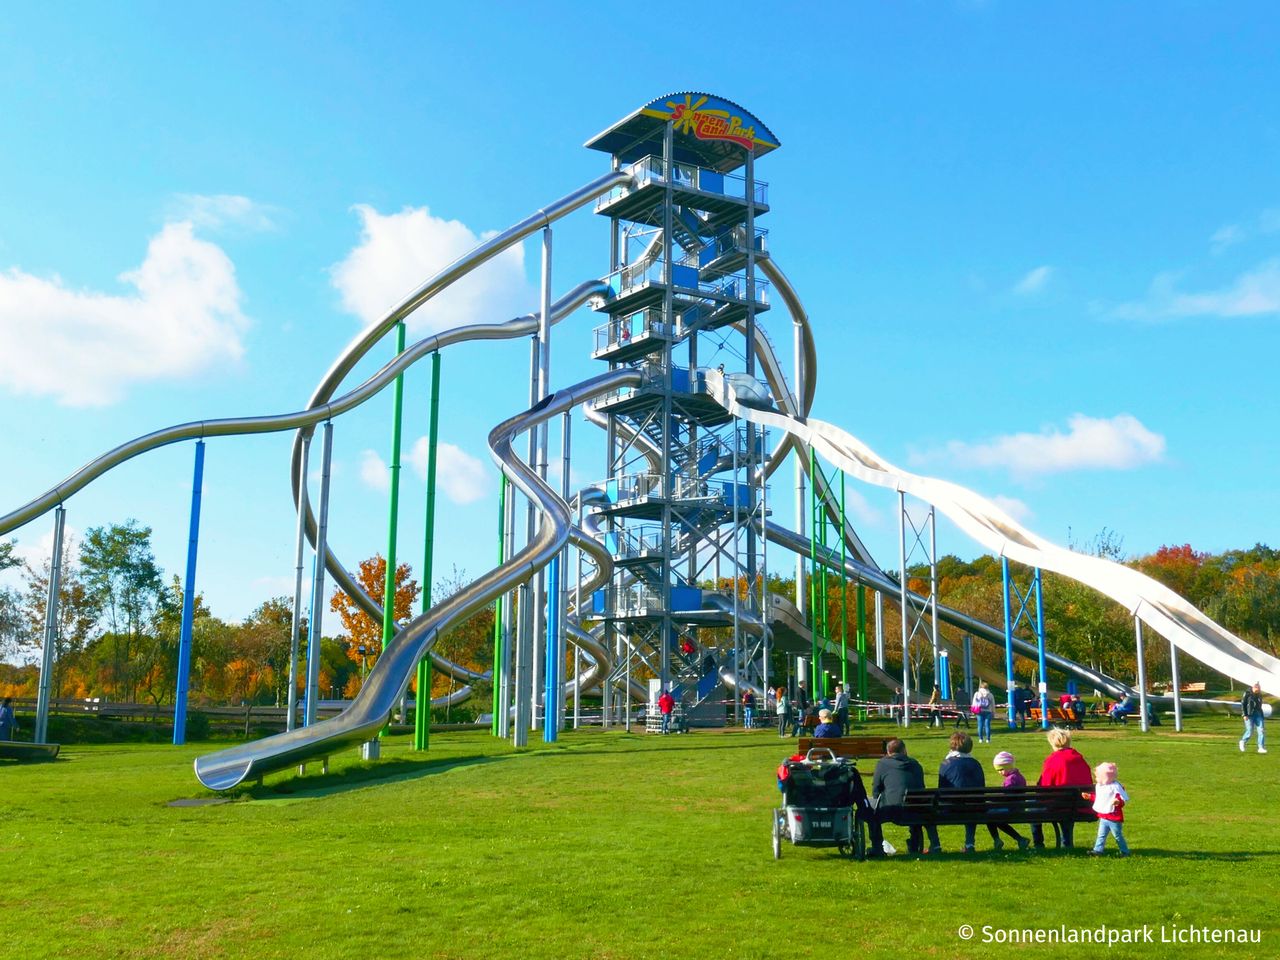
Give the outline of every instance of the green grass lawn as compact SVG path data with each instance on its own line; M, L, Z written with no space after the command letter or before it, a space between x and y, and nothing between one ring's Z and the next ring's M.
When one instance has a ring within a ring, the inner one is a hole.
M978 855L960 855L961 828L943 829L944 856L857 863L824 849L784 847L781 862L771 859L769 813L777 798L773 772L784 752L773 732L702 732L668 739L588 730L519 753L481 733L436 734L430 755L412 754L404 737L389 738L380 764L362 765L353 752L336 759L330 776L279 774L217 806L172 807L174 799L212 797L195 782L190 761L209 746L103 745L65 748L57 764L0 766L0 918L8 956L40 957L468 957L984 957L1007 951L1039 956L1195 956L1276 957L1280 952L1274 873L1280 862L1274 786L1280 757L1238 753L1236 720L1196 717L1183 735L1099 727L1076 736L1088 761L1114 760L1133 798L1126 832L1135 855L1127 860L1056 853L992 853L981 829ZM1153 925L1156 944L1117 947L1003 946L980 942L985 925L1014 928ZM1261 928L1262 945L1180 946L1159 943L1161 925ZM974 750L986 767L995 751L1010 748L1032 780L1048 748L1040 734L1000 734ZM948 733L913 728L906 739L932 781ZM960 941L955 931L966 922L979 930L973 942ZM887 838L905 850L905 831L888 826Z

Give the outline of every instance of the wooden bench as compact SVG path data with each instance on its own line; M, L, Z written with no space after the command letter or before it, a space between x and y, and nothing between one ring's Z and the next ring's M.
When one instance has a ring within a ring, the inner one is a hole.
M1061 836L1057 824L1064 822L1086 823L1096 821L1097 817L1089 802L1082 797L1083 787L1026 787L1018 788L933 789L908 791L901 806L888 808L886 821L902 826L978 825L1008 823L1054 824L1057 845L1061 845Z
M828 748L837 758L856 759L879 758L885 756L887 738L863 736L857 737L823 738L802 737L798 739L798 753L805 754L812 748Z
M1077 726L1082 727L1083 723L1083 714L1080 720L1060 707L1049 707L1048 716L1050 723L1063 725L1071 727ZM1029 713L1031 720L1038 723L1041 721L1042 712L1039 707L1031 707Z
M52 760L56 758L60 749L60 744L37 744L28 742L10 741L0 741L0 759L12 759L22 761L37 761Z

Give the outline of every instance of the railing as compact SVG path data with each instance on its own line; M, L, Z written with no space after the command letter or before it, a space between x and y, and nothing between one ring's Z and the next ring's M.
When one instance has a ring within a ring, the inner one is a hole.
M663 322L661 311L645 309L621 318L615 318L594 329L595 345L595 353L599 354L605 350L647 337L656 337L669 338L671 330L670 325Z
M713 194L745 202L747 198L747 178L737 174L727 174L685 163L672 162L671 183L675 188ZM622 170L633 177L633 186L618 187L600 197L596 205L597 210L632 192L650 184L665 184L667 180L664 169L665 164L661 157L650 155L624 166ZM768 183L755 180L753 195L755 204L768 205Z
M734 253L746 254L748 250L745 227L740 226L724 232L711 239L697 255L691 254L684 259L683 263L697 267L703 267L716 260ZM767 253L767 229L756 228L753 247L756 254Z
M712 278L703 278L696 265L687 259L674 265L670 273L670 281L674 289L701 297L730 299L740 301L747 300L748 283L744 272ZM617 299L651 284L664 284L668 282L665 258L658 258L650 262L624 266L608 275L605 279ZM755 280L755 300L758 305L767 306L769 282L757 276Z

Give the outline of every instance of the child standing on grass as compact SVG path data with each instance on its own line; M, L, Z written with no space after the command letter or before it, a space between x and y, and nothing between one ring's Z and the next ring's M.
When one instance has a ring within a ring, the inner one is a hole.
M1093 808L1098 815L1098 832L1096 842L1090 853L1095 856L1103 854L1107 835L1113 836L1122 857L1129 855L1129 848L1123 835L1124 807L1130 799L1127 792L1117 778L1117 765L1112 762L1105 762L1098 765L1095 771L1096 787L1095 792L1082 794L1087 799L1091 799Z
M1002 787L1006 789L1027 787L1025 778L1016 767L1013 755L1006 751L1000 751L993 759L993 765L996 771L1002 778ZM1030 845L1030 839L1022 835L1010 823L995 823L987 825L995 850L1001 850L1004 845L998 834L1002 832L1016 841L1020 850L1026 850Z

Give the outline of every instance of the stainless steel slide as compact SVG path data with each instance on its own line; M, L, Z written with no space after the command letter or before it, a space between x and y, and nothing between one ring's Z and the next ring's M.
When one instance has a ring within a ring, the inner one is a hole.
M1029 566L1045 568L1069 576L1116 600L1184 652L1221 673L1247 684L1259 681L1269 693L1280 693L1280 660L1232 635L1168 588L1134 570L1104 559L1080 554L1054 545L1025 529L995 505L956 484L909 473L884 460L851 435L829 423L813 419L804 420L742 403L730 380L714 371L707 371L708 387L729 413L753 423L793 434L848 474L869 483L906 492L932 504L987 549Z
M422 658L427 655L441 634L533 576L562 550L570 540L572 525L568 505L513 452L515 437L591 398L640 381L640 374L631 370L614 371L557 392L531 410L509 419L490 432L489 443L493 458L514 485L533 502L544 517L533 540L508 561L477 579L463 590L415 618L401 630L376 663L355 701L342 714L329 720L200 757L195 762L195 772L202 784L213 790L227 790L246 780L357 744L376 735L400 701Z

